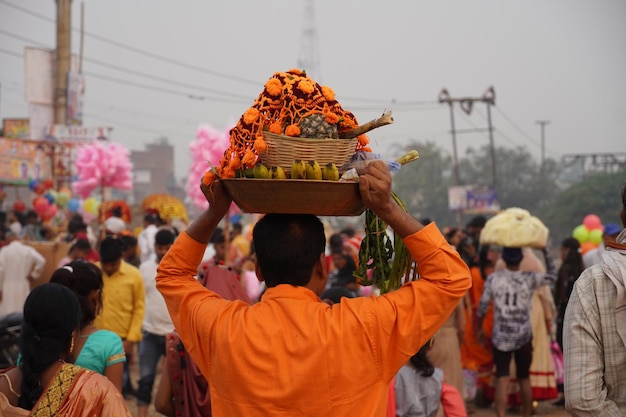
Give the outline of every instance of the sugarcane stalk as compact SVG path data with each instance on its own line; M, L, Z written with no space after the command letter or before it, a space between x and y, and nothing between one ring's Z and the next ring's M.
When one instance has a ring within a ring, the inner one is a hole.
M394 120L391 114L391 110L384 112L380 118L372 120L351 130L349 130L339 134L340 138L347 139L355 138L356 137L374 129L382 126L392 124Z

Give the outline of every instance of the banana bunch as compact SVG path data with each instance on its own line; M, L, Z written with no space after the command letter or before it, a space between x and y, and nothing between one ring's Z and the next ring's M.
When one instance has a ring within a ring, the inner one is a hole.
M318 180L339 181L339 171L337 166L333 163L328 163L322 168L316 160L306 161L297 159L292 162L290 179L303 179ZM245 176L261 179L287 179L288 177L284 169L279 166L273 166L269 167L258 161L253 168L245 171Z
M310 160L306 162L297 158L292 164L291 175L292 179L326 180L331 181L339 181L339 171L337 167L334 163L329 163L322 167L320 166L318 162L314 160Z

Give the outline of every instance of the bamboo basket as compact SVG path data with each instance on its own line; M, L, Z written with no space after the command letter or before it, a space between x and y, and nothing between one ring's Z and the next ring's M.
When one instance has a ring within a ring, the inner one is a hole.
M264 139L267 144L267 150L259 155L261 162L268 167L275 166L280 166L289 174L294 160L298 159L306 161L315 160L322 166L332 162L339 167L347 163L353 155L358 142L358 138L346 139L318 139L295 137L275 134L265 131L264 133Z

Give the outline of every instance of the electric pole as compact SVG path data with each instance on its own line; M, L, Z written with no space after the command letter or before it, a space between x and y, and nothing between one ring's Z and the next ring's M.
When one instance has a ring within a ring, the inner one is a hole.
M535 122L537 123L536 124L540 125L541 133L541 169L543 170L545 159L545 127L550 124L550 121L544 120L539 120Z
M56 0L57 10L57 28L56 51L56 72L54 96L54 123L65 125L67 122L67 89L68 73L70 69L71 49L71 14L72 0Z
M495 90L491 85L481 97L475 98L470 97L458 98L452 98L444 87L441 91L437 100L441 103L448 103L450 109L451 119L451 131L453 143L454 172L456 184L460 185L460 179L458 163L456 137L456 133L470 133L479 131L483 131L486 129L468 129L460 131L455 129L453 103L458 103L460 108L468 115L470 115L475 102L481 102L487 104L487 112L488 126L487 130L489 133L492 173L492 186L495 186L497 181L496 176L496 166L495 149L493 135L493 130L491 118L491 106L495 105Z

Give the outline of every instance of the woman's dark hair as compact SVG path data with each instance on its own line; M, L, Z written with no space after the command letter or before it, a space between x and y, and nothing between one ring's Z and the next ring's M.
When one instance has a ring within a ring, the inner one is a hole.
M309 282L314 265L325 250L325 238L323 224L315 215L291 214L266 214L255 226L253 232L253 239L255 246L260 270L267 287L273 287L279 284L290 284L298 286L304 286Z
M80 328L82 328L94 320L98 313L95 306L89 300L89 296L95 291L101 291L103 287L102 271L92 263L81 260L76 260L55 271L51 277L50 282L57 283L66 286L75 293L79 300L82 312L82 317L80 323Z
M42 393L40 379L42 372L59 359L64 359L69 350L74 332L78 329L81 316L80 304L75 294L68 287L55 283L46 283L35 288L31 291L24 304L23 319L19 345L22 358L20 364L22 374L21 395L19 399L18 406L30 411Z
M423 346L417 353L410 358L410 362L417 370L421 372L422 376L428 377L433 375L435 369L433 365L429 360L426 353L430 350L430 341Z
M563 262L573 267L574 271L578 270L578 276L584 269L584 267L581 252L581 246L578 240L572 237L568 237L563 240L561 246L569 249L567 254Z
M485 281L487 278L487 266L491 266L488 257L488 253L490 249L490 245L482 245L480 248L478 258L478 264L481 276Z

